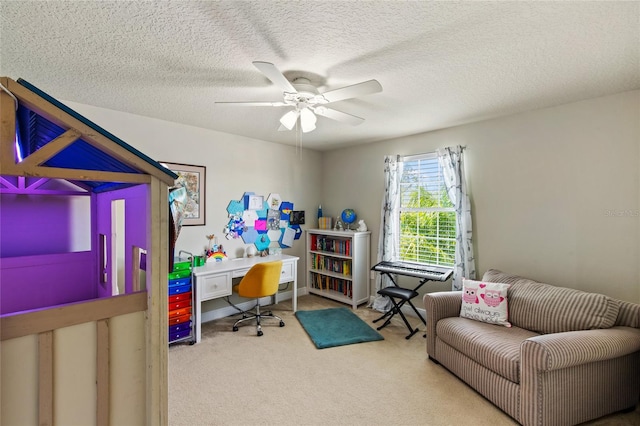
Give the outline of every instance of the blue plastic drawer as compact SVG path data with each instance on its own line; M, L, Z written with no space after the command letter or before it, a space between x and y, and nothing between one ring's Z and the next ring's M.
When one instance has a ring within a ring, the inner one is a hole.
M191 329L191 327L192 321L188 321L183 323L174 325L173 326L169 326L169 332L170 334L180 332L187 331L188 333Z
M171 295L183 293L188 292L191 290L191 285L189 282L189 284L178 286L170 286L168 290L168 294Z
M169 287L181 286L186 285L191 283L191 278L190 276L188 277L181 278L175 279L170 279L169 282Z
M169 342L172 342L190 336L190 328L189 330L179 331L180 332L170 333L169 336Z

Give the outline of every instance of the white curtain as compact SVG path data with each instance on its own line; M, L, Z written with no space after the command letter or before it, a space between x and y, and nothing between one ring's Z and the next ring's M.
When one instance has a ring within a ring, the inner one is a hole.
M452 290L462 290L462 278L475 279L476 273L472 242L472 224L470 203L467 193L464 169L463 150L461 146L443 148L437 150L438 159L442 168L447 192L456 212L456 223L457 227L455 261L452 285Z
M396 260L398 257L399 243L399 214L400 192L400 181L402 174L402 163L398 155L384 157L384 182L385 188L382 202L381 217L377 258L377 262ZM383 313L390 309L392 305L391 301L385 296L377 295L370 307ZM393 284L386 275L376 274L376 291Z

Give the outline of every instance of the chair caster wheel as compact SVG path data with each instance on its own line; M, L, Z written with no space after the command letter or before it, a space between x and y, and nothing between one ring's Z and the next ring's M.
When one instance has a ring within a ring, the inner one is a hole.
M286 324L282 321L280 321L279 325L280 327L284 327L285 325Z
M263 334L263 333L260 329L257 333L257 336L262 336Z
M237 332L238 331L238 327L237 326L233 326L233 329L231 329L235 332Z

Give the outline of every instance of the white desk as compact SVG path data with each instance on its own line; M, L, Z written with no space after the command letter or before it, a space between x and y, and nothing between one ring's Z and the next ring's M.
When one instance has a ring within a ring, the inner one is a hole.
M258 263L280 260L283 262L281 272L280 283L293 282L293 296L292 300L293 312L297 311L297 263L299 257L281 254L263 257L243 258L232 259L220 262L210 262L202 266L193 268L193 272L195 292L195 302L193 310L196 343L201 341L201 321L202 317L201 308L202 302L209 300L232 295L232 279L244 276L252 266ZM275 303L278 303L278 293L275 297Z

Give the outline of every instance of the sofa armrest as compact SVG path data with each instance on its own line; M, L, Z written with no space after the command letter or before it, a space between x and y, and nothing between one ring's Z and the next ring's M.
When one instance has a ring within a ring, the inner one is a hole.
M440 292L428 293L424 295L423 300L426 312L426 350L430 358L437 360L435 352L436 330L436 324L441 319L449 317L459 316L462 302L462 291L448 291Z
M604 360L616 358L640 351L640 330L627 327L612 327L614 328L554 333L532 337L523 342L521 346L521 358L522 368L532 368L539 371L551 371L573 366L581 365Z
M555 333L537 336L528 339L521 344L520 389L520 423L527 426L578 424L597 417L634 406L638 403L638 377L640 377L640 330L628 327L612 327L614 328Z

